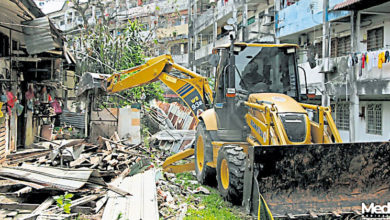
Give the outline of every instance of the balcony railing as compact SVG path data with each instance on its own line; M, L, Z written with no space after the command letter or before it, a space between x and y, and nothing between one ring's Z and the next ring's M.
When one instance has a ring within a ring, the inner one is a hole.
M195 20L194 27L196 33L198 33L203 30L209 26L213 24L213 12L214 14L213 8L210 8ZM234 5L234 1L230 1L226 3L225 4L225 5L222 4L222 0L217 2L216 13L216 20L218 20L224 17L233 12Z

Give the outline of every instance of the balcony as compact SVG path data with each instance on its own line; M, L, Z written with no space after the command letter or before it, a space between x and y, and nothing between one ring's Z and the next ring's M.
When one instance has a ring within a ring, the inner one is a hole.
M277 30L276 36L282 38L289 35L299 32L307 30L314 27L322 24L322 1L304 0L300 0L294 4L287 7L279 11L279 17L277 25ZM328 17L330 21L339 19L349 15L349 11L329 11ZM329 0L329 9L331 9L337 4L345 0Z
M213 24L213 8L210 8L200 16L194 21L194 27L195 33L198 33ZM221 1L217 1L216 14L216 19L217 21L225 17L233 12L234 1L228 1L224 6Z
M390 94L390 75L385 73L390 72L390 63L388 62L382 64L382 68L374 66L369 70L366 63L364 69L360 68L361 63L357 64L355 75L356 74L358 95L377 95ZM343 56L339 57L330 58L330 66L335 69L335 72L328 74L328 80L327 87L329 94L335 96L341 96L350 95L350 86L346 87L347 82L346 77L348 77L348 82L351 69L348 65L348 56ZM308 87L311 88L321 88L322 74L320 73L323 60L319 59L315 68L311 69L309 63L305 62L298 65L305 69L306 73ZM303 71L299 71L301 88L304 88L304 78ZM383 52L386 50L379 50L379 52Z

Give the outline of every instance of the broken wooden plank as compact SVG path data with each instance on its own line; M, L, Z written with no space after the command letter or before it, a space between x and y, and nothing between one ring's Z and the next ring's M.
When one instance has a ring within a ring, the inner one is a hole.
M110 143L107 141L105 141L105 144L108 151L112 151L112 147Z
M143 173L138 174L132 177L128 177L124 178L119 188L130 192L133 196L120 197L110 194L101 220L107 220L116 219L121 212L123 219L157 219L159 218L157 202L157 194L155 180L155 169L151 169Z
M28 193L32 191L32 187L28 186L25 187L15 192L15 194L19 197L23 194L24 194Z
M0 203L0 209L3 210L34 210L38 208L41 204L37 204L21 203ZM85 214L93 214L95 210L89 207L79 206L75 206L77 207L72 207L72 211L75 212ZM49 207L51 208L50 209L58 207L53 205ZM33 216L37 216L36 214Z
M55 201L52 197L48 197L45 201L38 206L32 213L19 219L20 220L31 220L35 219L35 216L40 214L51 206L54 202Z
M101 209L106 203L108 199L108 195L106 195L108 194L104 195L104 197L100 199L96 202L95 213L98 213Z

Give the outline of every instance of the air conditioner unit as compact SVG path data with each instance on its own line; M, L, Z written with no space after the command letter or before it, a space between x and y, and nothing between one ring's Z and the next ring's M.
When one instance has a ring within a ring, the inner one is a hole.
M299 46L303 47L303 46L307 45L308 41L308 38L306 34L303 34L299 36Z

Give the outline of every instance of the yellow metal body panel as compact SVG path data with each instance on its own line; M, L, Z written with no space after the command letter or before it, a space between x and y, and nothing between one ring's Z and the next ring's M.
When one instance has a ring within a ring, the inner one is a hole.
M285 95L286 94L272 93L257 93L255 94L251 94L248 99L249 104L250 103L256 103L259 101L263 101L271 103L273 103L279 113L289 112L298 113L307 113L303 107L295 100L289 96ZM269 104L263 104L266 106L272 106Z
M248 137L248 142L252 145L260 144L261 145L296 145L316 143L342 143L341 138L330 113L330 108L314 105L298 103L294 99L282 94L265 93L261 94L253 94L249 96L249 101L244 103L250 108L245 117L247 125L251 128L251 134L255 139ZM281 120L278 114L282 112L295 113L300 113L305 115L304 118L306 126L306 136L303 142L291 142L288 137ZM307 108L318 111L319 119L319 123L311 122L308 117L305 108ZM325 118L328 123L327 130L325 130Z
M217 123L216 114L214 109L209 109L205 111L200 115L200 119L205 123L206 129L207 130L218 130Z

